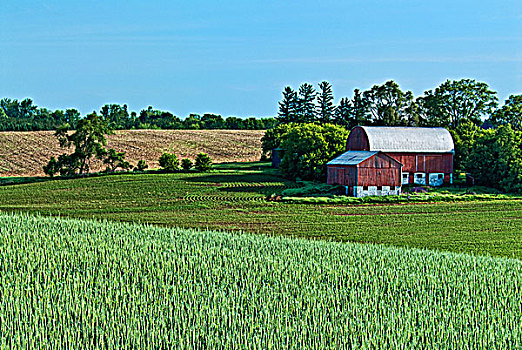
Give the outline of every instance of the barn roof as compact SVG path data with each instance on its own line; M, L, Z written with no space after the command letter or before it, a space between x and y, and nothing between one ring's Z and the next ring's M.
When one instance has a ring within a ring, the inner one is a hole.
M361 126L368 138L370 151L395 152L415 152L454 153L454 145L452 137L448 130L444 128L403 127L375 127Z
M355 165L359 164L369 158L378 153L377 151L348 151L333 159L326 165Z

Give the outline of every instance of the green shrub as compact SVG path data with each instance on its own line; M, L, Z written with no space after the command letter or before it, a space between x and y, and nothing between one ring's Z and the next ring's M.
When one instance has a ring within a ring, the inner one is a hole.
M294 124L289 127L288 131L281 136L281 147L284 151L284 155L280 164L280 169L283 175L290 179L298 179L324 181L326 180L326 163L340 154L344 152L348 135L348 131L341 127L330 124L321 125L311 124Z
M181 160L181 165L182 169L186 171L190 170L193 166L193 162L189 159L187 158L185 158Z
M199 153L196 158L195 161L195 167L198 171L203 172L209 171L211 169L212 163L211 159L209 155L205 153Z
M134 171L143 171L149 167L145 161L146 160L140 160L134 168Z
M51 177L60 172L61 165L60 164L57 159L53 156L45 166L43 166L43 170L45 174Z
M179 168L179 162L178 158L175 154L164 152L159 159L159 163L160 167L161 167L167 171L172 172L177 171Z

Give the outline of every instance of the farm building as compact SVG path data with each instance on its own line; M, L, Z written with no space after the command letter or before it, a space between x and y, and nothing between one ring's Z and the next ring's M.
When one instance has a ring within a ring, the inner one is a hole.
M377 151L347 151L327 164L328 184L340 184L346 186L346 193L358 197L369 195L379 195L400 194L401 188L401 172L402 164L384 153Z
M355 152L377 152L378 158L386 156L396 161L401 166L399 186L412 183L423 185L439 186L445 183L452 183L454 147L453 140L449 131L443 128L389 127L374 127L356 126L351 132L348 138L346 149L346 153L328 163L328 183L347 186L347 190L357 196L362 196L372 194L377 194L377 189L389 186L396 186L395 172L391 170L381 170L381 175L372 178L363 183L361 178L353 178L355 173L351 170L340 177L337 170L343 161L346 167L365 167L372 162L367 158L359 164L351 164L355 161L348 161L353 155L356 159L366 153L351 153ZM381 190L381 194L391 194ZM354 186L353 192L349 187ZM375 162L376 169L379 162ZM393 168L390 163L389 169ZM386 176L391 176L390 180Z

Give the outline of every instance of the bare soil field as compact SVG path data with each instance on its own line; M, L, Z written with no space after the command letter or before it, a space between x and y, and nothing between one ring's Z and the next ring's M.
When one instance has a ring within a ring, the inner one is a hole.
M164 152L174 153L180 158L187 158L194 159L197 154L201 152L208 153L215 162L255 161L260 159L261 153L261 141L264 131L260 130L125 130L116 132L108 137L108 148L126 152L127 159L133 167L140 159L144 159L151 168L158 167L158 158ZM42 167L47 163L51 156L56 156L65 152L72 152L72 149L61 149L52 131L41 131L37 132L0 132L0 176L32 176L43 175ZM103 170L103 164L99 161L95 161L91 166L92 170Z

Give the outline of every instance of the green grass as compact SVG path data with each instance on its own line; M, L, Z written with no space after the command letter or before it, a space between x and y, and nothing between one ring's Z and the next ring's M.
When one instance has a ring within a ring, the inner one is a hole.
M279 177L263 163L218 166L216 171L211 173L143 174L128 174L59 180L4 186L0 186L0 210L6 212L17 211L82 218L91 218L133 222L137 221L168 226L217 229L329 240L376 243L397 246L422 248L510 257L522 259L522 200L508 200L432 203L361 205L331 204L293 204L266 201L266 196L296 185Z
M520 349L522 345L522 262L517 260L375 246L215 232L205 232L128 224L35 217L24 215L0 215L0 348L202 348L378 349L400 348L493 349Z

